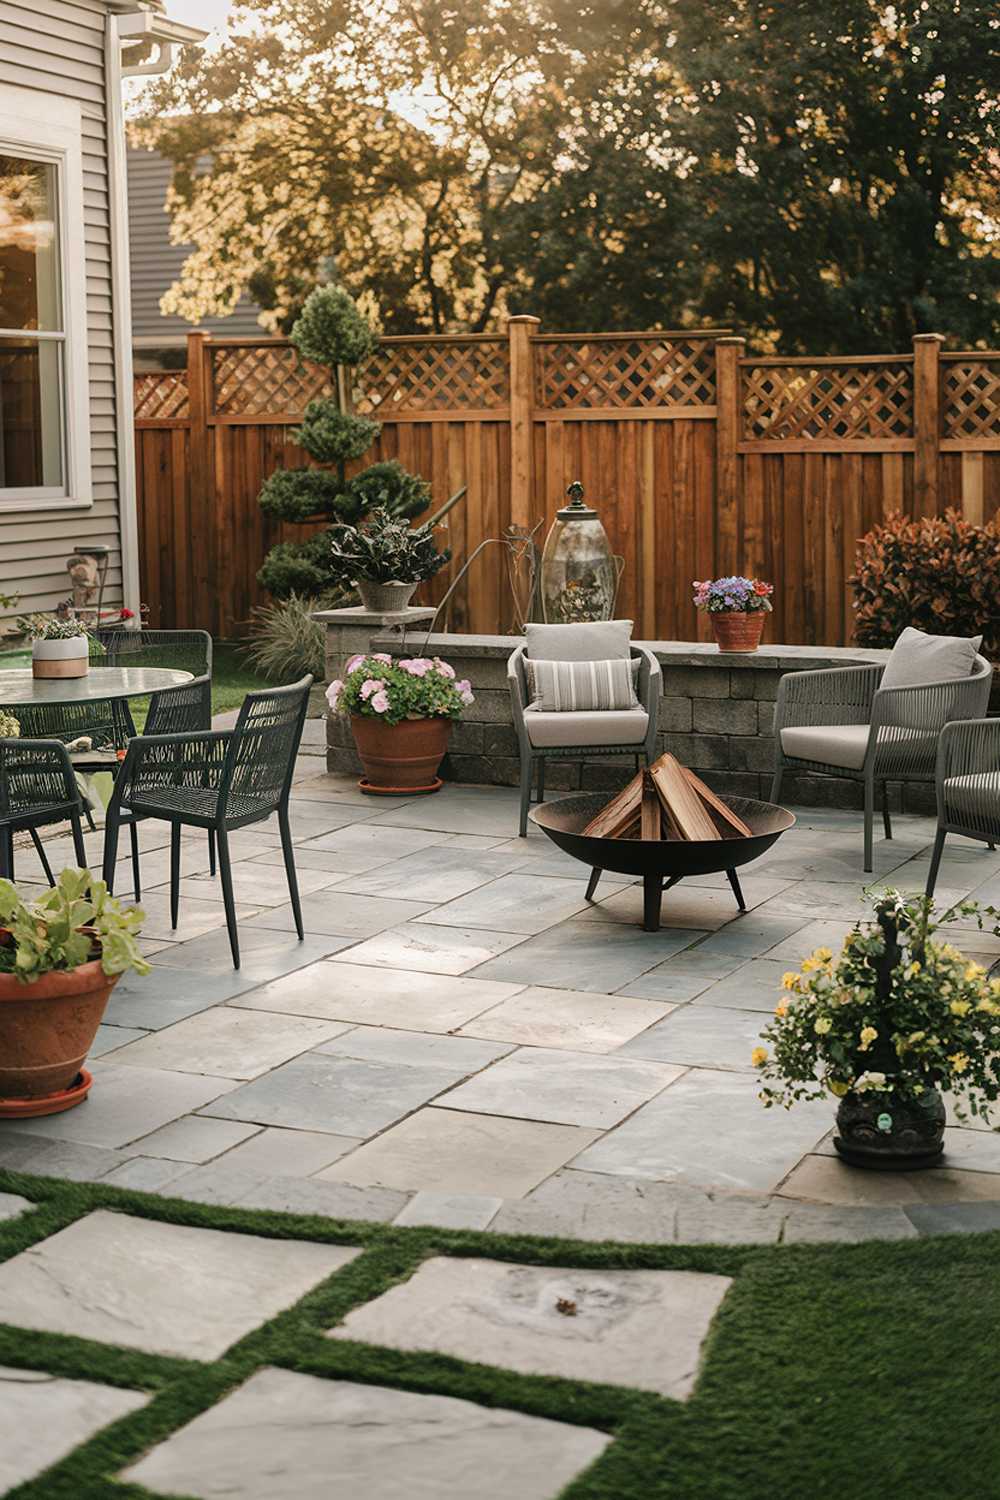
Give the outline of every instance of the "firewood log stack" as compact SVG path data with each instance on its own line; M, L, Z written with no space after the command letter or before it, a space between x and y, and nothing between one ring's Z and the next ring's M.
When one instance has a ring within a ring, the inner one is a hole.
M691 771L668 752L633 778L591 821L582 831L583 835L597 838L704 841L751 836L751 829Z

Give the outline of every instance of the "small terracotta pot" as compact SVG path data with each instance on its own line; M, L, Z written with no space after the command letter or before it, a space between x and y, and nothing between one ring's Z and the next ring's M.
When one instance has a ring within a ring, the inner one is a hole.
M356 747L365 771L363 789L383 792L436 791L441 785L436 773L447 748L453 721L443 716L403 720L392 727L377 718L352 714L351 721Z
M26 984L8 974L0 974L0 1114L4 1101L43 1100L48 1095L60 1095L75 1083L92 1044L118 976L106 976L98 959L71 970L51 971Z
M751 612L737 611L708 612L719 650L723 652L753 652L759 647L766 611L756 610Z

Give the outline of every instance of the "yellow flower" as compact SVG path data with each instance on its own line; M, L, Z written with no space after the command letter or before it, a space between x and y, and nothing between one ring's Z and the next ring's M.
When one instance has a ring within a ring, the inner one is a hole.
M971 1002L964 1000L953 1000L950 1004L949 1008L952 1014L961 1017L965 1016L971 1008Z
M978 964L972 962L967 965L964 971L964 976L965 980L970 981L978 980L985 976L985 970Z
M819 962L815 959L815 955L807 958L802 962L801 969L803 974L807 974L813 972L821 966Z
M831 1080L828 1085L832 1093L838 1097L844 1097L847 1093L849 1089L849 1084L839 1080Z
M921 1030L911 1033L908 1039L909 1044L912 1045L925 1039L926 1035L925 1031Z
M959 1073L964 1072L967 1068L969 1064L969 1058L963 1053L957 1053L949 1056L948 1060L954 1072Z
M766 1048L760 1046L753 1049L751 1056L752 1065L759 1068L765 1064L768 1058L768 1052Z
M864 1026L860 1033L860 1051L867 1051L878 1035L877 1031L874 1027L868 1026Z
M827 1017L817 1017L814 1023L814 1030L816 1034L823 1035L827 1034L831 1029L832 1021Z
M778 1018L784 1018L788 1010L788 1006L785 1001L781 1001L774 1009L774 1015Z
M905 978L911 978L916 977L921 971L921 966L918 960L913 960L905 971Z
M815 961L822 963L827 963L831 961L833 956L832 952L828 947L820 946L815 949L812 956Z
M783 975L781 983L783 989L787 991L792 991L798 988L800 981L800 975L793 971L788 971Z

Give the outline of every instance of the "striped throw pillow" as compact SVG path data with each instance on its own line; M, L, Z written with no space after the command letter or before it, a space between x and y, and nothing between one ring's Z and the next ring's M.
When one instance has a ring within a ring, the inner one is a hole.
M634 684L639 664L639 659L613 659L600 661L568 661L526 660L529 688L534 709L549 712L611 710L627 710L637 705L637 698Z

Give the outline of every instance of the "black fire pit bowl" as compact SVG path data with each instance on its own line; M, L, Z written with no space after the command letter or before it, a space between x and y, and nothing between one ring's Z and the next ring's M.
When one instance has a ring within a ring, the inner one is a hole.
M644 928L649 931L659 930L662 892L685 877L726 871L741 912L746 909L735 868L761 856L797 820L789 810L772 803L737 797L719 798L753 830L751 836L701 841L619 839L587 837L581 831L609 801L608 792L573 795L533 808L529 817L557 846L592 869L586 899L593 899L601 873L605 870L643 878L644 893Z

